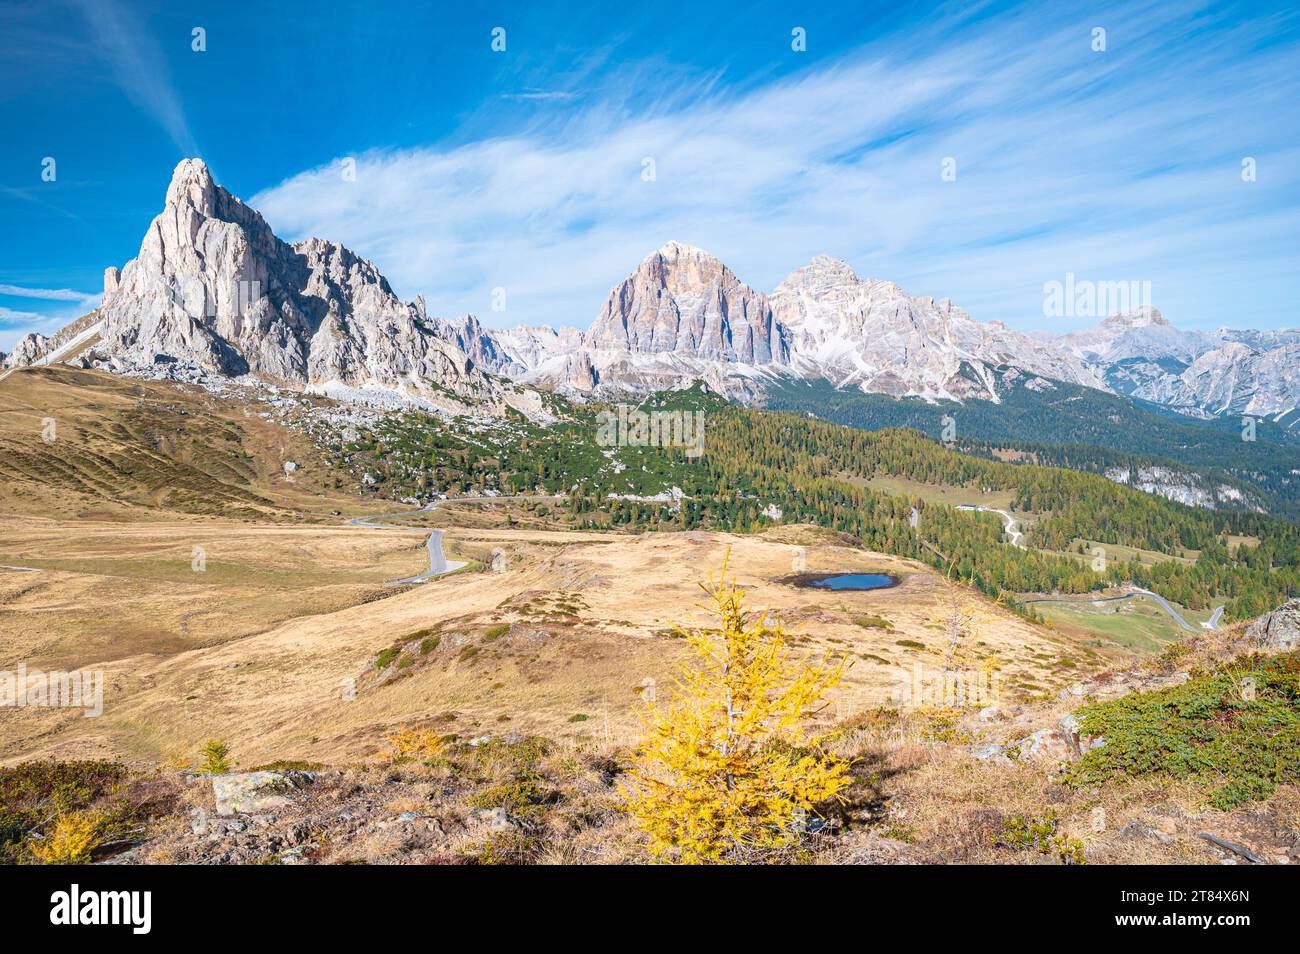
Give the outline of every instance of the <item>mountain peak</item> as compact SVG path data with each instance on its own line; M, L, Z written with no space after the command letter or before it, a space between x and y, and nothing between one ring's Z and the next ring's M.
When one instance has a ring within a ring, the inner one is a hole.
M166 203L170 207L187 203L205 214L211 215L215 204L217 186L205 162L199 158L185 158L176 166L167 192Z
M798 285L816 282L829 282L855 285L861 281L848 262L825 255L816 255L807 264L796 269L783 281L783 285L787 283Z
M1112 315L1105 320L1104 324L1112 327L1135 328L1158 326L1168 327L1169 323L1157 308L1149 306L1143 306L1128 312Z
M826 255L816 255L810 261L808 267L822 271L840 273L850 275L856 278L856 274L850 265L845 261Z
M582 341L591 348L647 355L670 354L708 361L730 361L756 365L778 362L784 358L784 346L775 327L767 299L739 280L718 258L701 249L673 239L645 258L633 273L612 289L604 306Z
M652 257L657 256L669 261L674 261L678 259L716 260L715 256L705 250L689 244L675 240L669 240L653 253Z
M173 171L172 181L173 185L180 181L186 181L190 180L212 182L211 173L204 160L198 157L181 159Z
M104 300L100 308L98 352L122 368L154 368L160 355L174 360L168 364L228 376L250 374L287 386L397 390L434 406L454 406L459 399L496 409L504 398L499 387L460 350L437 333L441 323L416 306L399 300L377 267L338 243L312 238L291 246L277 237L261 215L215 182L204 160L189 157L175 166L165 205L146 231L138 255L119 271L106 271Z

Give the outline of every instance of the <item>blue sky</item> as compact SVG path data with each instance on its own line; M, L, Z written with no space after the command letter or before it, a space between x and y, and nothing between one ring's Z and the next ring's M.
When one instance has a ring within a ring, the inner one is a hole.
M903 5L891 3L517 4L287 4L6 1L0 8L0 115L6 142L0 166L0 350L28 330L49 331L93 305L104 267L133 257L179 158L201 154L222 184L260 209L284 239L317 235L342 242L376 263L403 297L424 293L433 314L477 313L487 324L589 324L610 288L661 243L673 238L712 250L749 284L765 291L817 253L845 259L862 275L896 280L912 293L951 298L980 320L1001 320L1014 327L1066 330L1092 321L1043 317L1043 283L1065 279L1151 281L1153 302L1177 325L1278 327L1300 325L1300 16L1280 4ZM192 51L192 28L205 28L207 51ZM56 181L41 181L43 158L56 159ZM506 289L506 311L491 311L493 288ZM1242 158L1255 159L1256 181L1242 181ZM490 49L496 26L506 29L505 52ZM806 51L791 49L793 28L806 31ZM1095 27L1106 30L1106 51L1093 51ZM340 175L346 158L356 159L355 182ZM946 157L956 160L955 181L940 175Z

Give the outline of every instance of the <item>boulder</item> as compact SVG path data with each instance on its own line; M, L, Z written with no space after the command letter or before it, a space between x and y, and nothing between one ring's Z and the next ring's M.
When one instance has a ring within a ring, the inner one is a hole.
M1288 650L1300 648L1300 599L1292 599L1275 610L1256 619L1246 630L1246 636L1260 648L1274 650Z
M1077 753L1066 733L1059 728L1046 728L1037 731L1017 742L1014 747L1020 759L1030 761L1051 761L1062 762L1071 760Z
M285 807L291 803L290 795L314 780L314 773L297 771L282 772L268 771L220 774L212 777L217 816L228 816L236 814L259 814Z
M1008 750L1021 760L1066 762L1080 758L1090 750L1105 744L1104 738L1089 736L1083 733L1080 720L1071 712L1061 718L1056 726L1040 729L1008 746ZM992 758L993 754L983 754L976 752L978 758Z
M468 829L481 831L485 830L490 833L504 833L516 830L518 826L503 807L489 808L472 808L466 820Z

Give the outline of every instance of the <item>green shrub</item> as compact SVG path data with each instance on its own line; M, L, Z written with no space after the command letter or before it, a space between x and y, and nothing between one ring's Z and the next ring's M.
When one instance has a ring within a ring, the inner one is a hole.
M1103 784L1115 778L1153 776L1192 781L1204 789L1211 804L1222 809L1269 797L1278 785L1300 781L1300 651L1273 656L1246 655L1208 670L1196 670L1185 684L1151 692L1139 693L1087 707L1079 713L1084 733L1105 738L1102 746L1090 750L1066 775L1067 782L1078 786Z
M392 664L401 654L401 647L389 647L379 652L376 657L375 664L376 668L381 670Z
M437 635L432 635L421 640L419 647L419 651L421 655L426 655L433 651L440 645L441 637Z
M246 770L251 772L264 771L282 772L297 771L312 772L319 771L325 767L322 763L299 760L279 760L253 767Z
M489 629L485 634L484 639L489 641L497 639L509 632L511 628L510 624L506 623L495 626Z
M1082 842L1059 832L1059 824L1054 810L1048 809L1043 815L1035 817L1020 815L1004 820L1002 832L995 841L998 845L1019 851L1031 851L1054 857L1063 864L1085 864Z
M580 712L569 717L567 721L571 723L578 723L588 721L589 716Z
M868 616L857 618L854 622L860 627L869 629L873 628L878 629L892 629L892 623L884 618L877 615Z
M907 639L901 639L896 641L896 645L907 648L918 649L926 649L925 644L918 641Z
M225 774L231 770L231 764L229 760L230 749L227 743L220 739L209 739L201 752L201 761L199 771L206 774Z
M499 807L516 814L529 815L529 810L555 801L558 795L553 791L543 788L537 779L530 777L523 777L507 783L490 787L475 793L469 798L469 806L477 808L490 809Z

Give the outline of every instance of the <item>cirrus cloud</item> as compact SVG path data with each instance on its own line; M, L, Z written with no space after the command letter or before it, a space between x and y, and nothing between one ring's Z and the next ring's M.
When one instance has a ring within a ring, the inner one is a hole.
M282 235L339 240L374 261L404 295L423 292L433 313L478 313L490 324L588 324L610 287L664 240L677 239L711 250L756 288L769 290L791 270L819 253L846 259L863 275L891 278L918 294L951 297L981 319L1042 327L1042 285L1069 272L1093 280L1150 280L1156 303L1179 325L1272 325L1294 322L1294 248L1300 245L1297 121L1291 117L1300 67L1294 19L1229 20L1202 4L1176 7L1116 6L1075 19L1041 13L941 22L907 40L892 38L783 78L735 91L711 74L653 90L638 110L620 100L557 102L526 128L472 142L360 153L353 182L336 162L298 174L250 199ZM1108 51L1091 50L1091 26L1108 24ZM488 305L495 287L506 288L508 311L493 315ZM1239 172L1245 155L1258 162L1258 181L1244 182ZM942 162L955 159L956 181L942 180Z

